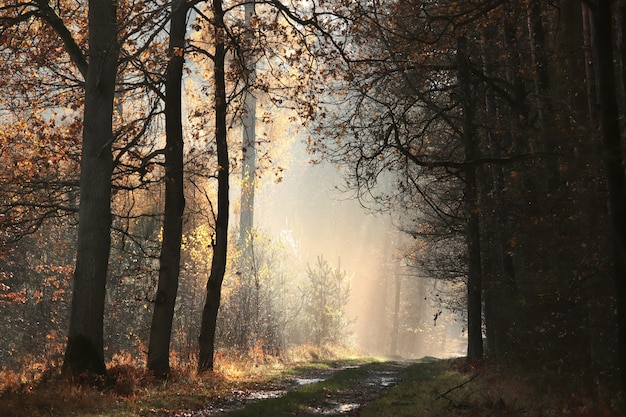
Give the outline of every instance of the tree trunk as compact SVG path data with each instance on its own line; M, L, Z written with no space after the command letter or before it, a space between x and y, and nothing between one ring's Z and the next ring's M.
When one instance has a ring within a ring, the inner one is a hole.
M548 93L550 86L550 79L544 27L543 20L542 2L539 0L527 0L528 14L528 24L530 35L531 55L532 59L535 89L535 97L537 108L537 114L543 127L551 121L544 121L552 112L551 104L548 98Z
M528 10L528 23L530 34L531 57L532 57L535 86L535 97L537 105L537 113L541 130L541 144L530 144L534 148L538 147L548 154L545 160L546 175L542 180L546 182L550 189L550 194L559 187L560 183L558 160L557 156L559 149L558 143L559 133L555 128L554 120L556 116L551 98L551 92L554 87L550 74L549 59L554 57L549 57L543 19L542 1L538 0L527 0Z
M464 171L465 189L465 212L467 217L466 234L468 257L468 275L467 280L468 308L468 359L482 359L483 355L482 324L482 287L480 241L480 227L476 170L476 166L470 162L476 159L476 146L474 134L474 108L475 104L472 95L469 60L467 53L467 42L464 37L460 37L457 42L457 64L459 92L461 102L463 126L462 136L465 153L465 160L469 162Z
M559 30L555 38L557 50L555 70L555 87L553 94L555 103L564 103L559 106L560 117L554 122L562 137L560 141L560 168L562 180L561 214L556 226L560 227L559 236L569 236L569 244L564 246L560 258L560 268L567 268L571 263L571 259L581 259L589 253L605 253L610 247L606 241L607 228L606 191L600 187L601 163L594 156L602 152L599 138L593 131L590 116L587 84L593 85L593 77L587 78L585 36L585 18L581 2L577 0L562 0L559 15ZM598 389L596 384L608 370L615 367L611 352L615 347L605 329L611 325L606 319L614 309L609 283L608 274L598 274L598 269L607 270L606 265L581 263L564 283L569 287L565 297L568 303L569 324L564 321L563 332L568 331L578 344L579 349L572 349L572 358L583 365L576 367L576 372L581 375L590 390ZM572 242L585 242L584 249Z
M246 348L254 344L260 330L258 326L258 308L257 303L259 296L258 286L253 284L253 280L257 280L258 274L255 263L254 240L254 207L256 184L256 98L251 90L251 86L254 82L256 77L256 70L253 41L255 36L252 20L255 10L255 1L245 3L245 25L246 35L242 51L242 60L245 88L244 94L243 113L241 118L242 128L242 162L239 231L239 239L238 244L240 252L238 269L241 274L244 288L239 292L242 296L241 305L238 311L240 318L237 322L239 326L235 341L239 348Z
M113 139L112 119L119 48L117 37L116 2L112 0L90 0L89 5L89 61L85 89L84 124L81 163L79 219L77 253L68 341L66 349L63 370L66 375L76 376L85 373L91 375L106 375L103 345L103 320L108 262L110 250L111 202L111 180L113 165L111 147Z
M603 140L605 173L609 192L609 214L611 222L615 288L616 292L618 317L618 363L620 370L622 390L626 390L626 180L624 170L619 118L620 118L614 69L612 21L611 0L599 0L593 9L593 36L595 55L595 62L600 128L600 132Z
M392 356L396 356L398 353L398 342L399 336L400 316L401 281L400 268L396 266L395 281L394 308L393 317L391 339L391 343L390 352Z
M227 107L227 101L225 85L225 41L224 14L221 0L213 0L215 43L214 67L215 89L215 131L217 148L218 168L218 204L211 270L207 283L207 292L205 305L203 310L199 343L200 348L198 369L199 373L213 369L215 339L217 319L221 296L221 288L225 272L227 259L228 228L229 212L229 162L226 121Z
M248 245L252 244L252 231L254 224L254 204L256 181L255 182L256 160L256 134L255 130L256 118L256 97L250 91L250 85L254 82L256 75L256 71L253 52L253 48L250 47L243 58L247 76L246 85L246 90L244 94L244 113L242 119L242 128L243 132L242 145L242 158L241 206L240 219L240 245L244 254L244 263L246 257L249 256ZM252 17L255 12L255 5L253 1L245 4L245 20L246 28L251 31L249 37L251 40L253 36L252 27Z
M184 47L188 6L184 0L178 0L172 4L170 23L169 58L166 76L165 120L166 125L165 174L165 204L162 245L160 259L159 279L152 320L148 353L148 369L161 379L169 375L169 351L173 318L179 278L184 208L185 204L183 178L183 134L181 108L181 92L184 61Z
M517 14L515 9L507 1L503 5L505 14L505 18L503 23L504 45L507 50L506 68L505 72L507 81L511 84L514 100L511 117L511 134L512 138L510 146L518 146L511 149L518 151L519 144L516 144L516 138L520 133L522 126L526 124L529 118L526 100L527 93L526 82L523 75L522 63L524 59L522 55L519 40L521 37L517 28Z
M620 104L622 109L626 109L626 2L620 1L618 8L617 27L618 49L618 59L620 71L619 70L620 92Z
M483 283L484 313L487 349L490 356L502 359L506 356L508 340L507 329L512 321L512 313L514 309L515 271L510 251L511 229L504 207L505 193L504 173L502 166L495 164L485 167L485 185L481 195L481 203L487 202L483 242L487 243L481 247L487 261L483 265ZM497 78L496 69L497 55L494 56L491 42L497 35L498 31L495 25L486 27L481 42L484 75L493 79ZM501 133L497 127L487 129L487 145L493 157L500 158L504 157L504 150L511 147L510 141ZM489 84L484 83L485 95L484 103L487 117L492 121L502 120L501 106L499 106L497 94ZM515 47L509 50L513 67L519 69L518 55ZM515 30L509 26L502 32L505 37Z

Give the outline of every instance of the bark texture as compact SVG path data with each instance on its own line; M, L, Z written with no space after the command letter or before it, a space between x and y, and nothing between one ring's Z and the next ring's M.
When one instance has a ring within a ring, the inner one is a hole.
M68 341L63 368L64 373L68 375L92 374L99 375L106 374L103 349L103 321L108 261L110 251L111 201L111 178L113 167L111 147L113 139L112 120L119 47L117 37L116 2L111 0L90 0L89 5L89 62L85 90L84 125L81 167L79 220L77 254Z
M159 279L151 327L147 366L157 377L164 378L170 373L169 352L174 311L179 279L184 209L185 205L183 177L183 150L184 146L182 120L182 81L184 61L184 47L188 6L184 0L177 0L172 5L170 24L169 57L166 76L166 101L165 105L166 127L165 171L165 204L162 245L160 259Z
M214 75L215 87L215 131L217 148L218 168L218 211L216 221L215 237L213 245L213 255L210 275L207 282L207 293L205 305L203 310L199 343L200 350L199 357L198 372L212 371L214 362L215 339L217 320L221 297L221 289L226 267L227 255L229 211L229 160L226 123L227 101L225 83L225 46L224 13L221 0L213 0L215 35Z

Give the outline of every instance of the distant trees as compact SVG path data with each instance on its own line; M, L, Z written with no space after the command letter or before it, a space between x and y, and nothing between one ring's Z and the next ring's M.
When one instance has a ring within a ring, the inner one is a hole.
M51 219L43 228L13 243L0 257L0 312L3 316L0 360L6 369L14 369L17 364L25 364L44 355L55 366L61 366L69 316L69 306L71 294L71 279L74 268L73 251L75 228ZM47 245L47 238L53 238L57 243L53 245Z
M254 244L243 248L233 243L237 250L231 249L229 253L230 263L224 285L224 305L221 310L217 336L219 345L245 354L251 352L255 354L271 355L283 352L289 343L300 343L307 338L300 337L303 320L303 298L307 288L303 287L293 255L280 239L274 239L256 229L254 237Z

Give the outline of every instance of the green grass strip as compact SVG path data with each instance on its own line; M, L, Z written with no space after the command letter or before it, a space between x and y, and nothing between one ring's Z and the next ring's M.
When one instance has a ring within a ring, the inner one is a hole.
M463 383L464 378L461 374L450 371L450 363L446 361L430 361L426 363L416 363L406 368L401 375L401 382L377 399L369 403L361 411L360 417L412 417L443 416L447 415L449 403L440 396L448 389Z

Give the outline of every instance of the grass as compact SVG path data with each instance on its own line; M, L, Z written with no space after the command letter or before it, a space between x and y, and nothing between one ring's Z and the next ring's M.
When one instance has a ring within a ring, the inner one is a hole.
M462 416L485 417L501 416L512 417L520 416L549 417L616 417L625 415L623 407L619 405L616 399L606 398L602 399L594 398L578 390L577 384L573 382L564 385L562 377L560 386L544 386L534 375L502 368L489 364L483 364L478 367L467 366L463 359L412 364L403 372L400 384L390 390L383 396L369 403L361 412L360 417L449 417Z
M410 417L445 415L445 402L440 400L439 395L448 389L463 382L463 376L449 370L449 364L443 360L438 362L413 364L402 373L402 382L382 397L370 403L363 411L362 416L366 417L375 416L379 417L390 416L412 416Z
M0 416L27 417L83 416L88 417L133 417L161 415L184 410L200 410L208 404L232 395L233 391L255 390L259 386L270 386L280 379L318 369L324 369L361 363L352 353L344 351L336 352L309 347L299 347L300 351L290 352L281 358L267 357L251 360L249 356L222 352L216 355L216 371L198 376L191 364L175 367L168 381L156 381L146 373L142 364L134 362L128 356L122 360L117 359L108 366L109 375L115 379L115 384L103 391L92 387L72 384L62 379L57 369L46 369L41 360L26 364L21 372L0 370Z
M29 417L83 416L88 417L137 417L172 414L180 411L199 410L233 396L234 392L245 393L274 387L281 379L313 373L318 370L339 369L326 381L303 386L281 397L250 404L243 409L231 412L229 416L277 417L299 415L331 395L358 391L355 387L370 371L389 364L369 358L323 356L318 354L308 355L304 351L288 359L266 358L253 364L249 357L226 354L218 355L216 371L199 377L190 366L176 368L167 382L160 382L150 378L139 365L122 361L110 364L109 373L117 379L115 385L103 391L89 387L70 384L39 363L32 366L20 374L8 371L0 371L0 416ZM444 417L468 416L591 417L615 417L625 415L623 404L608 396L601 398L588 396L574 381L564 385L562 378L531 370L503 368L487 362L472 367L463 360L425 360L409 364L402 373L399 384L357 411L359 416L366 417Z

